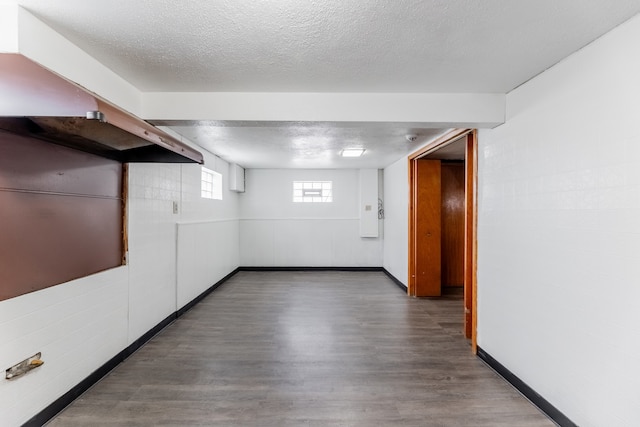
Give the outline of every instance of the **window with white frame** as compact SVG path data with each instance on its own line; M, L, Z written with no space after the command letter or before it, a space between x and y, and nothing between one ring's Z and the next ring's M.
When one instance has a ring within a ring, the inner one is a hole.
M293 202L323 203L332 202L332 181L293 181Z
M201 178L201 197L204 198L222 200L222 175L219 173L209 169L202 167Z

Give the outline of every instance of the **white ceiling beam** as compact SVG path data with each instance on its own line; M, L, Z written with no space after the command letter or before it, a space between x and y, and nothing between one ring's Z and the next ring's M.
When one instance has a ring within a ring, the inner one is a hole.
M486 93L251 93L229 92L200 93L188 92L147 92L142 94L142 117L151 120L195 120L306 122L409 123L420 124L424 127L446 128L455 127L492 128L505 122L505 94Z
M505 122L505 95L492 93L255 93L221 92L208 93L142 92L27 11L13 5L0 7L0 52L18 53L124 109L144 119L163 120L278 121L294 121L346 123L411 123L424 127L443 128L458 127L491 128Z
M5 4L0 6L0 53L18 53L18 6L14 4Z

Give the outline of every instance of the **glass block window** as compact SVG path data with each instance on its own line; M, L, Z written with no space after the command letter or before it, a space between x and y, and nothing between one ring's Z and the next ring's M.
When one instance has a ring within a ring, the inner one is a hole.
M293 202L300 203L323 203L332 202L332 181L293 181Z
M211 199L222 200L222 175L219 173L209 169L202 167L201 178L201 197Z

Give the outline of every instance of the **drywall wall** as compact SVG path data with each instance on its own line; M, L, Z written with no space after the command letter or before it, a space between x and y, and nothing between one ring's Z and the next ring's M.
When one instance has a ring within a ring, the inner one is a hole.
M131 164L129 168L129 202L128 207L129 255L128 264L83 278L0 302L0 366L3 370L38 352L42 352L43 366L15 380L0 382L0 426L14 426L22 424L65 393L161 321L236 268L239 264L237 194L227 190L228 164L203 150L206 166L223 174L223 200L204 200L199 198L200 165L191 164ZM173 202L177 202L178 212L174 213Z
M638 310L640 265L640 137L637 132L640 88L640 58L637 54L637 42L640 38L640 17L636 17L507 95L507 123L492 130L479 130L478 301L478 342L481 347L580 426L640 426L640 314Z
M239 194L240 217L240 257L242 266L282 266L361 267L382 265L382 238L362 238L359 234L359 171L354 169L331 170L275 169L248 169L245 176L246 184L245 193ZM293 181L333 181L333 203L296 203L292 202L293 190Z
M384 268L406 286L408 282L408 199L409 192L408 185L408 158L404 157L384 169L384 179L383 184L385 196L384 211L384 228L385 232L383 246Z

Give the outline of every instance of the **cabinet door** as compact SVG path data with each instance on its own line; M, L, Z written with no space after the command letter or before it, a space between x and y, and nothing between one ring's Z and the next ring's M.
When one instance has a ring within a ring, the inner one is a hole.
M0 301L39 290L121 265L123 252L123 222L122 165L118 162L69 148L0 130Z

